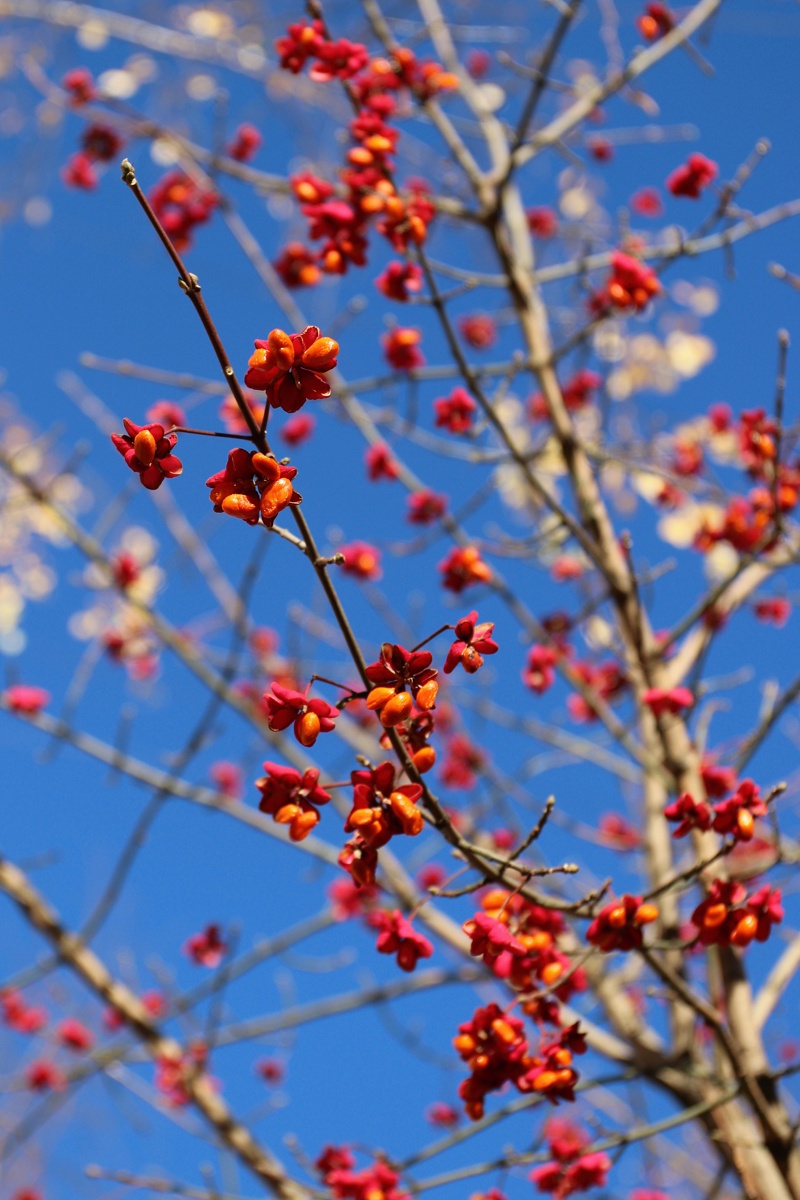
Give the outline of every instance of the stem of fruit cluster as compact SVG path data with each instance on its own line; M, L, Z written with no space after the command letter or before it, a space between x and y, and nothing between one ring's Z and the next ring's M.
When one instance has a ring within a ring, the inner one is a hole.
M132 164L126 159L121 163L122 179L133 193L178 271L180 286L192 302L215 352L228 387L250 432L250 439L261 453L272 454L266 437L246 399L224 347L221 338L205 304L197 277L189 272L139 184ZM435 827L484 879L502 884L506 867L495 869L486 861L486 857L460 835L437 798L431 791L417 769L396 728L386 730L394 751L404 771L412 781L421 785L423 802ZM339 560L339 556L325 557L320 555L307 522L299 506L293 505L290 510L302 539L305 554L311 563L324 592L352 659L366 688L371 685L366 672L367 664L334 585L326 568ZM521 888L528 898L545 907L571 909L576 905L553 904L550 899ZM578 902L578 908L586 903L585 898Z

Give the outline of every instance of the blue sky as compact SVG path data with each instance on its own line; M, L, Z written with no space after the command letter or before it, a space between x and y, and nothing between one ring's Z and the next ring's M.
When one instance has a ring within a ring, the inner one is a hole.
M112 164L92 195L64 188L58 170L76 146L82 124L75 114L48 125L40 97L18 67L3 80L0 203L0 320L7 399L39 433L53 438L62 463L77 446L90 505L80 519L96 530L129 476L84 403L89 391L116 417L138 419L156 399L182 400L181 391L85 368L83 352L213 379L217 366L194 313L175 285L175 272ZM800 165L796 153L796 70L800 9L789 0L757 4L730 0L699 47L715 65L712 79L680 52L645 79L658 114L614 99L600 128L617 146L612 163L591 169L598 200L611 224L636 188L662 182L692 149L712 157L727 180L763 137L772 147L741 195L742 210L757 213L800 195ZM325 1143L347 1141L404 1155L427 1135L422 1110L435 1099L453 1101L460 1072L431 1062L426 1046L441 1052L475 1003L472 993L447 989L393 1009L422 1047L409 1056L377 1012L310 1025L285 1044L220 1050L219 1067L232 1107L245 1114L264 1102L264 1086L252 1075L252 1059L273 1052L288 1063L285 1099L258 1127L273 1146L292 1131L310 1157ZM96 948L132 983L147 988L166 976L177 990L194 983L198 972L179 954L184 938L213 919L238 932L240 947L319 911L333 872L235 823L170 801L142 853ZM86 917L145 801L145 792L65 747L45 762L43 735L3 716L2 851L21 861L50 852L35 876L71 924ZM387 610L422 636L471 608L470 594L454 601L440 589L436 567L449 545L442 537L413 559L395 552L410 536L399 484L364 482L363 441L329 408L320 413L316 437L293 454L306 513L325 551L358 538L385 548L385 607L376 609L356 582L342 580L342 594L370 657L387 634ZM740 242L731 263L719 253L672 268L665 279L713 283L722 301L701 327L717 346L714 361L672 395L640 394L635 407L644 430L669 427L718 401L739 410L772 404L779 327L796 334L798 295L766 272L773 260L800 274L798 224L789 221ZM161 55L157 75L130 102L204 144L247 119L266 136L255 166L281 174L312 162L332 173L340 149L334 131L345 110L322 99L307 107L248 77ZM90 1083L43 1131L0 1184L10 1191L30 1175L48 1197L96 1194L81 1173L86 1161L145 1171L157 1165L172 1176L199 1182L197 1142L132 1096L129 1081ZM107 661L98 665L75 716L76 726L114 743L121 709L131 715L130 751L163 767L182 745L206 702L186 671L169 659L155 687L143 690ZM231 988L227 1003L239 1019L399 974L374 953L371 937L353 926L324 935ZM393 307L374 290L373 279L392 256L375 237L369 267L297 297L310 321L338 332L342 373L350 382L383 372L378 337L389 319L423 325L427 362L445 362L446 346L427 309ZM243 372L253 340L285 322L217 214L187 254L236 368ZM90 602L76 551L46 551L60 581L49 598L25 611L26 650L6 664L9 677L48 686L58 713L85 648L67 633L67 619ZM298 625L328 618L307 564L292 548L272 539L253 598L254 619L279 631L283 649L339 675L348 670L338 644L318 646ZM743 735L759 713L758 678L788 682L795 668L795 616L781 633L737 616L707 666L711 676L728 676L755 663L757 679L732 689L713 724L713 744ZM204 480L224 464L225 443L185 436L179 444L185 472L170 492L235 583L243 573L256 531L210 513ZM147 494L134 490L107 540L111 546L126 523L144 524L158 539L168 583L158 602L175 625L205 629L215 605L198 574L173 547ZM496 621L503 651L469 687L516 710L564 724L564 690L537 700L519 682L525 644L495 597L475 593L481 618ZM96 74L126 66L137 48L113 38L96 51L77 44L72 32L12 19L4 26L16 55L37 46L46 76L55 82L73 65L88 65ZM534 777L527 787L535 805L554 789L565 814L592 823L603 810L634 811L636 797L608 777L575 765ZM509 2L487 14L479 3L453 7L475 44L521 50L553 22L549 8ZM227 715L214 723L213 740L186 773L201 784L215 759L243 760L249 785L268 753L243 723ZM231 186L230 195L270 257L304 226L297 210ZM456 504L476 490L472 470L404 442L398 446L409 465ZM653 620L667 626L683 612L701 579L698 557L680 550L679 568L662 583ZM528 561L502 562L503 570L538 614L565 605L565 594ZM430 245L434 258L492 270L489 247L441 223ZM37 986L36 995L56 1012L73 1011L98 1028L98 1005L61 975ZM526 204L555 204L565 160L551 155L536 162L520 180ZM40 951L11 917L0 953L0 978L11 976ZM794 772L793 725L757 761L765 786ZM567 45L560 72L597 52L597 12L593 3ZM467 523L474 536L523 530L494 495ZM657 563L674 552L653 538L651 511L643 507L629 520L640 559ZM259 22L267 48L295 11L282 4L237 11L237 20ZM491 756L512 774L532 752L526 740L492 731ZM403 176L431 161L432 130L404 121L412 161ZM635 141L627 131L657 124L698 127L693 140ZM693 228L710 208L667 198L666 220ZM555 826L542 850L549 862L586 852ZM130 4L123 10L165 26L185 19L188 10ZM162 173L141 141L127 150L147 188ZM594 846L590 875L626 877L616 855ZM11 1076L29 1051L4 1033L0 1075ZM495 309L494 292L481 289L454 302L455 313ZM405 412L410 395L402 382L366 398ZM525 1149L540 1124L523 1115L508 1127L508 1140ZM191 100L186 85L206 74L228 99ZM452 385L424 382L414 398L429 429L431 401ZM342 779L353 763L341 746L321 751L332 777ZM619 3L620 35L630 51L637 4ZM624 1160L608 1194L623 1197L639 1171ZM486 1136L459 1156L462 1163L496 1152L498 1141ZM516 329L508 324L490 358L499 360L516 350ZM215 426L216 399L193 407L191 420ZM794 422L795 350L790 350L786 421ZM665 330L672 310L657 310L641 328ZM330 24L344 28L350 4L330 4ZM332 812L323 831L335 844L341 835ZM530 1187L522 1174L508 1185L512 1198ZM389 14L410 20L411 5L396 3ZM776 1038L791 1031L791 1018L778 1016ZM211 634L208 646L223 653L227 637ZM515 388L522 401L533 388L529 378ZM561 248L548 248L548 262L560 261ZM571 297L553 290L555 309ZM70 398L84 389L83 410ZM435 964L452 961L439 947Z

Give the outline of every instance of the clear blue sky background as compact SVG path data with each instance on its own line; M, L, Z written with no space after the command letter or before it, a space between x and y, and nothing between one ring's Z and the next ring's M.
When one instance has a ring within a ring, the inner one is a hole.
M3 79L0 113L10 113L0 145L0 328L8 397L40 432L56 431L64 455L78 442L89 450L81 473L95 500L84 520L91 528L129 478L109 443L58 386L59 371L74 371L117 417L138 419L157 398L182 399L179 392L82 369L81 351L215 378L215 363L193 312L174 284L175 273L112 165L94 195L65 189L58 170L76 144L82 125L72 114L49 132L36 123L37 96L16 70ZM800 195L796 118L800 8L791 0L730 0L719 16L705 50L717 72L707 79L685 53L674 56L644 81L666 126L697 125L698 138L690 143L620 145L612 163L597 170L604 206L612 216L641 185L659 185L691 148L710 155L727 179L764 136L773 147L742 195L742 207L755 213ZM239 927L242 947L320 909L331 873L228 820L170 803L96 945L138 987L151 987L166 970L180 989L195 981L198 973L178 952L185 938L211 920ZM312 1157L325 1142L354 1142L402 1156L427 1136L422 1111L434 1099L454 1100L460 1073L408 1055L374 1012L312 1026L281 1048L241 1046L218 1055L226 1095L238 1112L249 1113L265 1100L250 1064L262 1053L287 1060L286 1107L269 1115L258 1129L273 1146L292 1131ZM144 802L144 792L64 748L46 764L43 736L6 718L0 721L0 848L20 861L51 850L56 858L35 876L72 925L87 914ZM772 405L778 328L796 334L799 296L765 271L771 260L800 273L799 226L788 222L746 240L735 249L735 279L727 279L722 254L678 266L668 278L710 279L722 290L721 308L702 325L717 346L717 359L675 395L640 397L644 427L673 423L721 400L737 409ZM69 1103L20 1156L6 1187L39 1180L48 1199L98 1194L81 1176L87 1160L198 1181L198 1143L116 1084L94 1081ZM280 173L306 159L331 164L338 153L325 109L266 95L261 81L159 56L159 77L131 101L207 145L215 135L215 106L186 98L186 78L206 71L230 93L227 130L248 119L266 136L254 165ZM359 538L387 546L409 537L400 485L364 483L361 439L326 411L312 442L295 453L305 510L325 548ZM152 691L136 690L112 664L101 663L75 717L78 726L113 742L121 705L136 714L130 750L159 764L179 748L206 701L172 661ZM398 974L355 926L317 939L307 948L315 960L277 962L235 986L227 999L240 1018ZM379 303L371 280L391 256L376 237L368 269L298 297L311 321L341 327L341 369L350 380L382 371L378 337L389 309L400 322L424 321L427 362L446 362L445 345L424 311ZM235 365L243 371L252 343L283 320L217 215L188 255ZM83 649L65 631L69 615L88 603L76 554L51 554L61 580L49 600L26 610L27 649L8 671L48 687L59 709ZM225 444L185 437L180 444L186 470L172 492L234 581L243 569L256 532L210 513L203 480L224 463ZM418 559L385 558L385 583L391 606L422 635L469 610L470 596L453 604L441 592L435 567L447 547L442 539ZM518 682L525 649L497 601L475 594L482 619L496 620L503 652L471 686L523 711L564 721L564 692L536 700ZM796 617L779 633L737 616L708 667L721 676L750 664L786 684L796 668ZM253 608L257 622L279 629L286 647L288 603L324 612L306 564L289 546L271 542ZM37 44L50 79L81 63L98 72L123 65L136 48L114 40L93 53L78 46L72 33L11 19L0 30L16 53ZM203 619L213 604L191 569L175 555L146 494L135 493L124 517L156 531L169 577L162 608L177 624ZM610 779L578 766L534 779L528 790L539 801L554 789L564 812L586 821L633 803ZM449 990L396 1009L397 1017L446 1058L449 1039L474 1006L470 993ZM510 28L510 48L518 57L553 20L551 10L520 1L504 3L476 42L496 51ZM230 192L270 257L302 227L302 219L234 188ZM245 727L227 718L188 774L202 783L210 761L243 758L254 777L265 754ZM461 498L476 488L469 473L404 444L402 453L430 485ZM684 610L701 577L698 561L688 552L663 587L656 620L666 625ZM734 690L713 727L715 744L744 733L758 713L759 690L754 683ZM0 925L0 980L27 964L38 947L6 907ZM565 594L527 564L509 564L506 573L539 614L564 605ZM36 992L56 1012L74 1011L98 1028L98 1006L61 976ZM386 634L386 621L365 602L357 585L345 580L341 588L365 647L373 650ZM554 204L561 160L549 158L521 179L528 204ZM796 755L793 741L779 733L757 763L764 785L792 774ZM445 225L432 242L435 257L492 269L487 249L460 242ZM563 61L595 55L597 13L590 3ZM672 552L653 540L649 510L633 521L637 552L654 563ZM492 732L492 757L515 768L532 747ZM648 123L634 107L614 100L600 133ZM0 1041L0 1079L11 1077L27 1052L22 1042L5 1033ZM283 4L250 14L264 26L267 47L295 12ZM542 849L550 862L586 853L555 828ZM709 207L667 199L666 220L691 226ZM127 150L148 187L160 172L142 142ZM590 872L626 880L616 856L594 848ZM467 524L476 535L508 517L494 500ZM162 24L176 19L177 10L131 4L124 10ZM623 44L630 51L637 5L624 0L619 6ZM523 1149L540 1123L523 1116L506 1137ZM427 383L418 389L423 424L430 425L430 402L449 388ZM492 310L492 292L460 299L455 311ZM451 1160L476 1161L499 1145L489 1136ZM608 1191L618 1197L637 1179L626 1160ZM459 22L489 23L479 4L455 5ZM790 351L787 421L794 422L797 370ZM351 765L342 751L328 751L327 766L338 779ZM328 9L333 28L346 28L351 4L336 3ZM33 196L53 207L48 222L31 224L31 206ZM192 416L213 426L216 401L206 401ZM347 302L362 295L367 305L351 320L342 317ZM325 670L343 673L343 656L327 649ZM507 331L492 358L512 353L515 334ZM405 122L408 135L430 143L431 132ZM296 636L289 646L311 656L312 643ZM512 1196L528 1194L523 1177L508 1184ZM781 1037L792 1031L788 1015L775 1023ZM477 1190L469 1182L450 1189L453 1197ZM413 6L402 3L388 10L408 18ZM338 840L335 816L322 831Z

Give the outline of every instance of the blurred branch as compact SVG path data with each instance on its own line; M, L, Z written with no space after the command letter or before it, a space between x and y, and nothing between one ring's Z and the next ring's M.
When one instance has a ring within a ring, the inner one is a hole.
M6 858L0 856L0 888L17 906L26 920L49 942L63 963L104 1002L114 1008L146 1047L152 1059L176 1063L182 1062L183 1049L178 1042L163 1036L139 998L125 985L113 977L98 956L81 942L81 938L64 927L58 915L19 869ZM308 1190L288 1176L280 1163L233 1114L215 1090L209 1078L200 1071L186 1071L182 1082L194 1105L224 1145L230 1149L247 1169L281 1200L308 1200Z

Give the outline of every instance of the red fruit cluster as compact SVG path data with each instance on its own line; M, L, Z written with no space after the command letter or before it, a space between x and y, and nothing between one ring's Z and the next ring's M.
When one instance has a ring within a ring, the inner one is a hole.
M436 753L429 740L434 730L434 714L426 710L419 711L415 706L406 722L394 727L401 739L405 749L419 774L426 774L436 763ZM387 750L391 749L392 743L389 730L386 728L380 739L381 746Z
M94 1044L94 1035L84 1024L75 1018L65 1018L57 1027L56 1036L60 1044L73 1052L84 1053L90 1051Z
M263 1079L265 1083L276 1085L282 1082L284 1077L285 1071L284 1065L280 1061L273 1059L265 1059L259 1061L256 1065L256 1073Z
M369 57L366 47L343 38L333 41L328 38L322 20L315 20L311 22L301 21L290 25L285 36L276 40L275 48L280 58L280 66L296 75L303 69L310 58L316 60L310 71L310 77L317 82L326 82L336 78L343 80L351 79L367 64Z
M176 249L181 252L191 247L194 228L208 222L219 202L219 197L214 191L198 183L179 168L167 173L153 188L148 197L150 204Z
M455 547L445 559L437 565L442 577L442 584L444 588L457 594L470 587L480 583L488 583L492 581L493 575L491 568L482 558L476 546Z
M66 1088L68 1081L64 1072L53 1062L37 1059L30 1063L25 1072L25 1080L29 1089L35 1091L62 1091Z
M707 521L695 539L695 548L706 551L721 541L726 541L743 553L770 549L778 534L774 527L776 511L787 514L796 507L800 498L800 467L796 461L777 462L776 424L761 408L742 412L739 422L734 424L728 406L716 405L709 410L709 422L713 432L736 433L741 462L750 475L762 485L751 489L747 496L737 496L730 500L721 520Z
M654 296L658 295L662 290L658 279L646 264L628 254L618 251L611 256L611 271L605 286L592 296L590 308L598 316L610 311L629 312L642 311Z
M186 422L186 414L183 408L173 401L163 400L155 402L146 412L148 422L160 424L168 431L175 427L185 426Z
M464 1102L467 1115L475 1121L483 1117L485 1096L511 1082L523 1093L536 1092L555 1104L562 1100L573 1101L578 1075L572 1064L574 1054L583 1054L586 1049L586 1043L576 1024L564 1030L555 1038L543 1040L538 1053L532 1054L520 1019L503 1012L495 1003L483 1008L478 1008L469 1022L461 1024L453 1044L460 1056L469 1066L471 1075L459 1085L459 1095Z
M420 267L410 262L392 261L375 280L375 285L382 294L388 298L400 302L407 302L412 294L420 292L423 286L423 275Z
M121 552L113 556L110 563L114 580L116 586L123 590L131 586L141 577L141 564L132 553Z
M333 338L321 336L318 326L309 326L300 333L290 335L279 329L272 330L266 340L256 340L254 352L249 361L244 384L257 391L264 391L269 405L294 414L309 400L326 399L331 395L331 386L323 376L337 365L339 345Z
M640 33L648 41L655 41L669 33L675 26L675 18L666 4L659 2L646 3L644 14L637 17L636 23Z
M453 1128L459 1124L461 1118L459 1112L451 1105L444 1102L434 1102L425 1110L425 1118L432 1125L445 1128Z
M752 608L757 619L765 623L773 625L777 628L782 628L787 623L792 610L791 602L784 597L773 597L758 600Z
M485 1008L477 1008L470 1021L460 1024L453 1045L459 1055L470 1068L471 1075L460 1084L458 1091L469 1117L478 1121L484 1114L484 1102L486 1094L499 1090L508 1082L517 1082L525 1072L528 1047L522 1020L506 1014L493 1002Z
M124 144L124 139L112 128L96 124L92 124L85 129L81 138L83 152L91 162L109 162L118 155Z
M444 428L454 434L465 434L471 430L477 410L477 403L466 391L463 387L455 387L448 397L441 397L434 401L435 424L437 428Z
M716 879L712 883L706 897L692 913L691 922L697 930L697 940L703 945L719 944L745 947L755 939L762 942L767 940L773 926L782 922L784 911L781 904L781 891L765 885L748 897L745 886L737 881Z
M380 658L366 668L366 675L373 687L368 694L366 702L368 710L378 712L381 722L385 728L394 728L409 719L415 702L419 710L428 711L434 707L438 690L436 679L437 670L431 666L433 656L428 650L408 651L403 646L386 642L382 644Z
M276 732L282 731L293 725L295 736L299 743L308 748L314 745L319 734L332 731L339 713L337 709L321 699L309 700L305 694L286 687L273 680L271 684L271 693L266 693L263 698L263 705L270 729Z
M723 767L716 763L710 758L704 758L701 764L701 775L707 798L722 798L729 792L734 791L738 784L738 777L735 767Z
M595 665L588 662L577 662L572 665L572 669L599 698L607 702L612 702L620 697L629 686L621 666L618 662L612 660ZM573 719L580 722L591 722L597 720L597 715L589 700L579 693L574 693L567 697L567 708Z
M159 645L146 628L136 625L129 630L124 627L107 629L102 635L103 646L112 662L124 665L132 679L141 680L152 678L158 670L159 660Z
M586 1053L586 1038L580 1033L577 1021L572 1027L562 1030L557 1038L544 1042L538 1053L529 1060L525 1075L517 1083L517 1087L524 1092L532 1091L544 1095L549 1102L555 1105L561 1100L571 1102L575 1101L574 1089L578 1079L578 1073L572 1065L574 1055Z
M555 681L555 666L561 656L556 647L538 644L531 647L528 653L527 662L522 674L522 681L535 693L541 695L551 687Z
M561 554L556 557L552 564L550 573L553 580L558 583L573 581L582 577L586 570L586 563L578 554Z
M767 805L761 797L759 788L752 779L744 779L733 796L714 804L713 830L721 834L731 834L736 842L745 842L753 839L755 819L767 814Z
M642 927L658 919L658 909L652 903L643 903L641 897L625 895L620 900L611 902L605 906L590 924L586 936L589 943L596 946L605 953L615 950L627 951L641 947L643 943Z
M395 765L387 761L374 768L366 768L350 772L353 786L353 805L345 825L345 831L356 834L345 846L339 856L339 863L351 876L357 887L373 887L378 863L378 850L396 835L417 836L422 830L424 822L416 804L422 794L422 786L418 784L397 785Z
M409 89L423 102L443 92L455 89L459 85L456 75L444 70L435 60L419 60L409 47L399 47L393 53L390 59L377 58L372 61L371 66L373 81L364 80L364 86L368 93L375 80L380 81L384 76L388 66L393 76L393 87Z
M317 422L314 417L307 413L300 413L286 421L282 427L279 434L280 438L289 445L293 447L304 443L312 436Z
M603 381L601 376L595 372L587 369L581 369L563 384L561 388L562 396L566 408L570 411L575 411L585 406L594 399L593 393L602 385ZM547 405L544 396L540 393L535 393L528 402L528 409L531 419L538 421L547 417L548 413Z
M466 54L465 61L466 68L471 77L476 80L480 80L484 78L492 67L493 60L491 54L486 49L480 48L473 48Z
M361 843L371 849L377 849L384 845L395 835L417 836L422 830L424 824L421 811L415 806L423 791L421 784L396 785L396 770L393 764L387 761L374 768L361 768L350 773L353 787L353 805L345 825L345 831L356 833Z
M236 801L242 800L243 791L243 777L241 769L238 765L226 760L221 760L212 764L209 768L209 777L217 791L226 799Z
M671 836L681 838L685 836L692 830L707 831L711 826L713 817L709 805L703 801L695 801L689 792L685 792L669 805L665 807L664 814L668 821L678 823Z
M775 508L773 496L769 489L761 487L752 489L748 497L736 496L728 503L720 523L705 523L694 540L694 548L706 552L719 542L727 542L741 553L748 554L759 551L767 551L774 545L777 535L775 527ZM786 505L785 511L795 506L796 495L794 500ZM784 509L784 505L779 503L779 508Z
M210 924L202 931L189 938L183 946L183 952L197 964L213 969L220 965L223 957L227 950L227 945L222 936L220 926L216 924Z
M412 245L421 245L426 241L428 228L436 213L435 207L428 197L419 180L415 189L403 197L393 194L388 195L383 204L381 219L376 224L377 229L390 243L397 253L407 253ZM421 281L421 277L412 275L412 279Z
M378 850L373 846L367 845L361 837L358 835L345 844L338 857L338 863L350 876L356 888L371 888L375 886L376 874L378 866Z
M459 330L466 343L474 349L487 349L494 345L497 339L497 326L495 320L487 314L474 314L461 317L458 323Z
M665 183L667 189L674 197L682 196L690 198L699 198L702 192L718 176L718 167L716 163L699 153L694 153L689 156L687 162L670 174Z
M97 186L98 180L94 164L108 162L117 157L124 144L124 140L113 128L97 124L87 126L81 137L81 149L70 157L61 172L62 181L69 186L90 190ZM77 85L76 92L82 90Z
M395 148L398 134L375 113L365 112L351 123L351 131L357 143L348 153L349 167L340 174L348 189L348 199L337 197L331 184L309 172L292 176L290 182L309 224L308 231L310 239L323 242L315 253L298 243L292 243L294 257L299 258L302 249L318 273L345 274L349 265L362 266L366 263L368 223L374 217L379 217L377 228L399 252L405 253L411 243L421 244L427 236L427 229L435 214L435 208L427 196L427 186L420 181L401 197L387 174L391 164L386 155ZM405 301L408 292L419 291L422 285L422 273L416 266L393 263L377 282L381 291ZM284 252L276 264L288 286L292 285ZM304 283L315 282L309 275L298 281Z
M301 242L289 242L283 249L273 264L276 271L286 286L290 288L296 288L316 285L320 279L321 275L316 256Z
M435 63L419 62L412 51L399 47L390 59L369 57L364 46L344 40L330 41L319 21L291 25L287 36L276 43L283 66L296 73L312 58L311 78L321 81L337 78L350 80L349 95L359 108L349 127L352 144L347 153L347 166L339 173L345 196L335 198L333 185L308 173L293 177L292 184L309 222L309 238L322 241L321 249L306 262L329 274L344 274L350 265L365 265L369 222L376 217L376 228L399 253L406 253L410 245L423 243L435 211L424 182L412 181L401 195L393 182L393 156L400 133L388 122L397 107L395 92L410 88L421 100L456 85L458 81ZM394 271L378 284L383 289L393 289L396 299L407 299L407 292L415 289L420 277L412 270L404 280L401 266L394 264ZM289 287L311 282L309 275L291 271L284 252L276 263Z
M697 476L702 470L704 463L703 449L700 443L689 439L678 438L675 442L672 451L670 466L675 474L685 477Z
M408 371L413 370L424 365L425 359L418 347L422 337L421 331L416 328L396 327L383 336L381 340L386 361L396 370Z
M436 493L430 489L423 489L410 494L407 499L407 519L411 524L428 525L440 519L447 512L448 500L447 496Z
M543 239L549 239L557 234L559 226L557 215L551 208L544 206L530 208L525 212L530 232L536 237Z
M61 81L62 88L67 92L70 104L77 107L91 102L98 97L94 79L90 71L86 68L76 68L66 73Z
M584 1155L584 1150L588 1143L585 1133L570 1121L554 1118L545 1125L545 1135L553 1161L534 1168L528 1176L540 1192L551 1194L555 1200L565 1200L572 1195L605 1185L612 1164L609 1156L601 1152Z
M156 1059L154 1085L170 1107L182 1107L191 1102L190 1081L205 1070L208 1059L208 1048L204 1043L199 1041L191 1044L185 1053L175 1057L162 1055Z
M458 84L457 77L446 71L436 62L429 60L419 60L409 47L397 47L390 58L375 57L370 64L370 72L357 82L361 92L362 102L368 102L370 98L388 90L408 89L423 101L441 93L456 88Z
M774 420L768 416L763 408L741 412L738 433L739 450L744 466L754 478L765 480L771 479L777 454L777 426Z
M675 715L692 706L695 698L689 688L683 687L676 687L671 689L657 688L646 689L642 695L642 703L649 707L655 717L660 717L666 714Z
M555 910L548 910L501 888L487 890L481 900L482 910L462 926L471 940L471 953L481 958L497 977L506 980L513 989L525 995L547 989L564 1002L587 985L583 970L571 971L570 959L558 948L557 939L566 930L563 918ZM523 1010L537 1021L560 1025L558 1004L541 996L522 1003Z
M243 436L250 436L250 426L240 406L231 394L227 394L221 402L218 412L219 418L223 423L227 432ZM256 424L260 427L263 421L266 408L266 404L259 404L252 392L246 391L244 397L247 407L250 411Z
M361 541L338 547L342 558L341 569L347 574L361 580L370 581L375 581L381 578L380 552L376 547Z
M155 490L167 479L175 478L182 473L182 463L172 452L177 442L177 434L166 434L163 426L155 423L142 426L136 425L127 418L123 418L126 435L111 434L111 440L131 470L138 474L142 485L150 490Z
M399 477L399 468L387 445L381 441L369 446L365 454L364 458L368 479L373 482L383 479L394 480Z
M50 702L50 693L43 689L32 685L16 684L7 688L2 694L2 698L12 712L27 715L36 715Z
M263 141L263 137L257 128L250 124L242 124L236 130L233 138L226 151L229 157L241 162L249 162L257 152Z
M456 638L448 651L443 670L446 675L452 673L459 664L470 674L477 672L484 663L483 656L495 654L500 648L492 638L494 623L486 622L477 624L478 612L473 610L453 626Z
M300 504L303 498L294 489L292 482L297 474L297 467L279 463L272 457L259 452L250 452L240 447L229 452L225 468L212 475L206 482L215 511L239 518L252 525L261 521L270 529L279 514L288 507Z
M48 1015L46 1010L42 1008L29 1007L20 992L14 989L7 989L0 994L0 1017L5 1025L19 1033L28 1034L34 1034L44 1028L48 1021Z
M399 910L390 911L383 910L368 914L366 919L369 926L379 931L375 947L379 953L396 955L397 964L403 971L410 972L414 971L420 958L430 958L433 953L433 944L414 929L411 923Z
M265 776L257 780L255 785L261 793L259 810L273 817L275 823L288 825L290 838L294 841L302 841L320 821L318 806L328 803L331 794L319 785L319 769L309 768L302 774L293 768L267 761L264 764Z
M592 135L586 138L586 147L588 152L597 162L601 163L610 162L614 156L614 145L608 138L597 135Z
M443 786L456 790L468 790L476 785L479 773L485 768L486 758L482 750L465 735L457 733L448 740L446 754L441 763L440 779Z
M308 233L311 240L323 242L320 248L311 257L318 270L330 274L345 274L349 265L363 266L366 262L367 239L365 231L368 218L358 205L334 196L334 188L330 183L309 173L289 177L296 198L301 201L301 210L308 222Z
M408 1200L408 1195L398 1188L400 1176L384 1162L377 1160L369 1167L358 1171L354 1171L355 1159L347 1148L328 1147L314 1164L322 1176L324 1184L331 1192L335 1200Z
M358 885L354 879L348 877L335 880L328 888L328 894L331 904L331 913L335 920L341 921L365 915L378 900L379 890L375 885Z
M616 850L623 851L630 851L638 848L642 843L642 835L637 827L617 813L605 813L600 818L598 825L598 831L604 843Z
M464 923L463 930L471 940L470 952L473 956L481 957L485 964L494 970L501 955L523 958L526 954L526 948L510 931L508 926L486 912L477 912L474 917Z
M631 210L641 217L656 218L662 216L664 209L659 190L653 187L643 187L632 195L629 202Z

